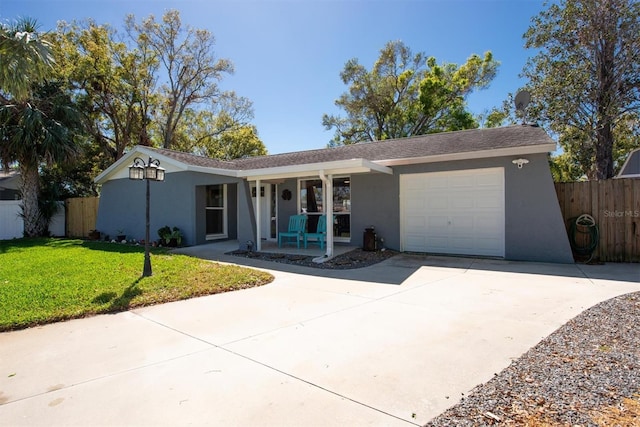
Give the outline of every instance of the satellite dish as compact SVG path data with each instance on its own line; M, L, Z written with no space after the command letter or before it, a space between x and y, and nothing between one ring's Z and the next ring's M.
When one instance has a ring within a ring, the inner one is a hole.
M515 101L516 110L525 112L524 111L529 104L530 102L531 97L529 92L525 90L521 90L516 94Z
M523 121L522 125L526 123L526 108L529 104L531 99L530 93L526 90L522 90L517 93L514 101L515 103L516 110L522 113Z

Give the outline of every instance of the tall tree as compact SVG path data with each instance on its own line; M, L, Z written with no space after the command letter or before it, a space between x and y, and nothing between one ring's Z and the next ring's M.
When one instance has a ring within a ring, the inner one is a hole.
M165 13L160 23L152 15L137 24L133 15L128 16L126 22L127 31L136 41L140 51L153 52L163 69L162 75L167 77L161 87L161 93L163 100L158 109L160 130L162 137L162 147L171 148L174 143L176 130L187 108L202 103L213 102L221 96L222 92L218 85L225 74L233 73L233 65L228 59L216 59L213 49L215 42L213 35L207 30L182 27L179 11L170 10Z
M464 64L459 65L448 63L437 65L435 58L431 57L427 60L427 72L420 84L420 103L422 110L421 118L412 130L412 134L427 133L475 128L479 126L470 112L466 108L466 99L471 92L488 87L491 82L495 77L499 63L494 60L491 52L485 52L483 58L476 54L471 55Z
M214 66L221 65L206 55L213 45L208 33L189 29L183 31L177 11L169 11L159 24L151 17L139 24L130 15L125 22L126 33L121 33L106 25L98 25L92 21L59 24L57 45L60 56L60 73L70 84L76 100L82 105L94 142L102 150L83 150L94 159L103 160L102 151L115 161L135 144L165 147L212 156L241 156L263 154L266 150L249 121L253 119L253 104L245 97L239 97L232 91L222 92L214 83L212 68L203 66L210 59ZM222 141L232 141L239 146L221 150ZM87 188L86 181L75 183L78 188ZM230 137L240 132L249 139ZM83 162L86 171L89 163Z
M464 65L445 63L438 65L436 59L421 53L415 54L402 41L393 41L386 44L372 68L368 70L354 58L348 61L340 75L344 84L349 85L349 90L336 100L335 104L346 112L346 117L324 114L322 121L326 129L336 129L331 145L349 144L361 141L373 141L417 135L433 132L478 127L474 119L466 109L466 97L474 90L487 87L495 75L498 65L489 51L482 57L473 54Z
M617 159L614 154L624 141L630 142L624 135L638 130L626 125L629 121L638 120L640 109L640 3L633 0L561 0L533 18L532 25L524 35L527 47L540 50L528 62L522 74L530 80L529 87L532 94L532 111L559 136L559 143L568 157L564 163L580 167L582 173L593 179L606 179L614 176ZM640 146L636 133L635 145Z
M187 109L180 124L175 131L174 149L219 159L227 160L268 154L266 148L258 136L257 129L249 122L254 118L252 102L243 97L237 97L234 92L224 94L218 102L207 109L197 110Z
M100 147L115 161L124 155L125 150L136 144L151 145L145 130L149 121L149 109L154 97L153 92L158 64L154 56L147 51L131 48L121 41L116 30L106 25L98 25L90 20L85 22L61 23L58 28L57 42L58 64L57 71L70 85L76 99L85 114L86 125L96 144Z

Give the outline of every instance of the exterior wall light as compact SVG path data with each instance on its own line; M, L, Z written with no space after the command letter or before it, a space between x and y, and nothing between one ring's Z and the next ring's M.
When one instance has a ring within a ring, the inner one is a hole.
M149 181L164 181L165 177L165 169L160 167L160 160L150 158L146 164L142 158L136 157L129 169L129 179L134 180L146 180L146 208L145 217L146 221L145 230L145 252L143 272L142 277L147 277L152 276L152 269L149 251L150 229L150 190Z
M524 158L519 158L512 161L513 164L517 165L518 169L522 169L523 165L529 163L529 160Z

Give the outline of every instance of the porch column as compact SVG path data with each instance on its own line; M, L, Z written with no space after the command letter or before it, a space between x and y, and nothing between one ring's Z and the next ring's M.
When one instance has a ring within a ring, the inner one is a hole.
M325 182L326 184L326 190L325 194L326 208L325 212L326 222L326 231L327 235L326 248L326 256L329 260L333 257L334 241L333 214L333 181L332 176L330 173L326 178Z
M322 263L333 258L334 241L333 230L333 191L332 174L325 175L324 170L320 170L318 174L323 183L323 204L326 223L326 252L324 256L312 259L317 263Z
M261 199L260 195L261 195L260 189L261 185L261 180L257 178L256 183L256 206L255 204L256 210L256 251L261 252Z

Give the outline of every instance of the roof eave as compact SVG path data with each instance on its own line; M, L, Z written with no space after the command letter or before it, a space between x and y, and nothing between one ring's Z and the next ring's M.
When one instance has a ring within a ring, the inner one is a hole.
M108 167L104 171L94 178L94 183L99 184L103 184L109 180L111 176L119 170L123 163L129 162L137 154L141 153L137 150L141 147L137 145L134 149L125 154L119 159Z
M237 178L239 172L231 169L224 169L208 167L192 165L185 165L185 170L190 171L211 174L226 176Z
M397 166L415 164L462 160L469 160L496 157L501 157L521 155L548 153L554 151L556 147L555 143L542 144L529 146L500 148L485 150L465 152L453 153L396 159L379 160L375 163L386 166Z
M317 176L321 171L327 175L333 175L363 173L378 173L393 174L393 170L390 168L365 159L354 159L306 164L293 165L260 169L253 169L238 171L238 176L246 179L250 181L261 180L267 180L293 178L308 176Z
M144 146L137 145L130 151L125 154L118 160L106 169L93 180L97 184L103 184L109 180L111 176L121 169L123 164L133 162L133 158L141 156L150 157L160 161L160 163L170 164L180 169L186 169L186 165L181 162L175 160L161 154Z
M192 165L180 161L164 155L156 151L143 146L138 145L106 169L93 180L97 184L103 184L110 179L113 174L120 170L123 164L129 163L133 162L133 158L138 157L150 157L159 160L161 164L171 165L178 169L185 171L190 171L234 177L237 177L237 171L229 169L223 169Z

